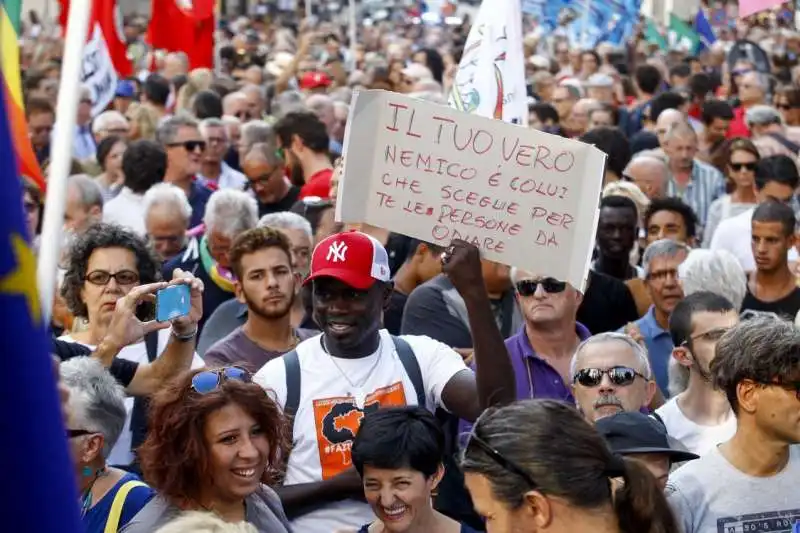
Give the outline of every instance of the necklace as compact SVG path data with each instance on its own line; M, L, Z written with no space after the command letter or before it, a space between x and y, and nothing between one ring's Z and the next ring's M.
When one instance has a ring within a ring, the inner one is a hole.
M81 517L85 516L91 507L92 499L92 490L94 486L98 479L107 475L108 473L104 465L102 468L98 469L95 473L94 477L88 487L84 491L81 498Z
M323 334L320 342L323 350L330 356L329 359L344 380L349 384L351 389L350 396L353 397L357 407L363 409L365 403L366 395L363 387L373 373L379 362L382 354L382 337L379 338L379 344L375 361L367 373L361 384L357 384L350 380L346 373L340 367L335 360L336 358L331 354L326 345L325 339Z

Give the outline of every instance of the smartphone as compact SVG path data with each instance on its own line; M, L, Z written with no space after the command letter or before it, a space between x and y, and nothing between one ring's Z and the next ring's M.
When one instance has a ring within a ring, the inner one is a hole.
M156 320L160 322L168 321L189 314L191 307L190 289L188 285L174 285L157 291L156 296Z

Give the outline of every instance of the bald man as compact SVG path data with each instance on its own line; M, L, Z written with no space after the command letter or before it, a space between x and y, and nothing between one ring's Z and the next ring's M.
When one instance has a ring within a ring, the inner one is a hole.
M187 54L183 52L168 53L164 60L162 75L168 80L170 80L179 75L187 75L189 72L189 62Z
M629 163L624 172L624 175L632 180L649 199L661 198L666 196L666 192L669 179L669 170L665 160L655 155L646 155L638 155Z
M721 172L714 167L696 159L698 148L698 136L690 124L684 120L673 125L665 132L663 148L668 157L668 164L670 175L667 192L667 196L676 196L684 200L694 211L700 226L704 228L710 204L715 200L725 194L725 181Z
M656 121L656 126L655 130L659 141L659 145L663 150L665 142L664 139L670 128L679 123L687 121L685 115L680 111L676 109L666 109L661 112Z
M601 103L594 99L584 98L577 101L572 109L570 115L564 125L570 137L578 137L582 135L588 130L589 124L589 115L592 110L602 108Z
M247 109L253 119L260 119L264 116L266 100L266 96L264 91L260 86L249 84L243 87L239 92L245 95L247 105Z
M343 147L341 143L335 139L334 135L336 128L336 114L333 100L328 95L316 94L308 97L306 101L307 108L316 115L319 120L324 124L330 138L329 145L329 151L336 156L341 155Z
M238 91L226 95L223 99L223 115L238 118L243 124L255 118L250 111L249 106L248 97L245 93Z

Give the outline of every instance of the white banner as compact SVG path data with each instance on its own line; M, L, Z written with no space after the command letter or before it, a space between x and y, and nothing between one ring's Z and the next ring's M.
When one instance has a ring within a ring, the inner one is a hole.
M606 155L592 145L462 112L398 94L381 91L359 91L351 107L345 146L346 161L336 203L336 220L341 222L370 224L445 247L455 238L474 243L485 258L565 281L582 291L587 277L594 240Z
M522 15L519 0L483 0L469 34L449 98L450 106L462 111L521 125L527 125L528 119L524 56L522 36Z
M99 23L95 23L91 36L85 46L82 66L81 85L89 88L91 92L93 105L92 116L96 116L104 110L113 99L116 92L118 77L109 53L108 48Z

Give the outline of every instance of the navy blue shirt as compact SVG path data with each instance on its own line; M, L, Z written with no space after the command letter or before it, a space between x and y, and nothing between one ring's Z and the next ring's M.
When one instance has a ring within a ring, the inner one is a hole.
M465 524L462 523L460 533L478 533L478 531ZM359 530L358 533L368 533L370 524L365 524L367 525L363 525Z
M131 481L141 481L136 475L128 473L121 478L114 487L99 500L94 506L89 509L83 519L86 533L103 533L108 519L115 496L124 483ZM125 499L118 526L114 531L121 530L145 505L155 495L155 491L147 486L137 486L130 490Z
M202 184L197 180L193 180L188 198L189 203L192 208L192 214L189 227L193 228L203 223L206 206L210 197L214 191L210 188Z

